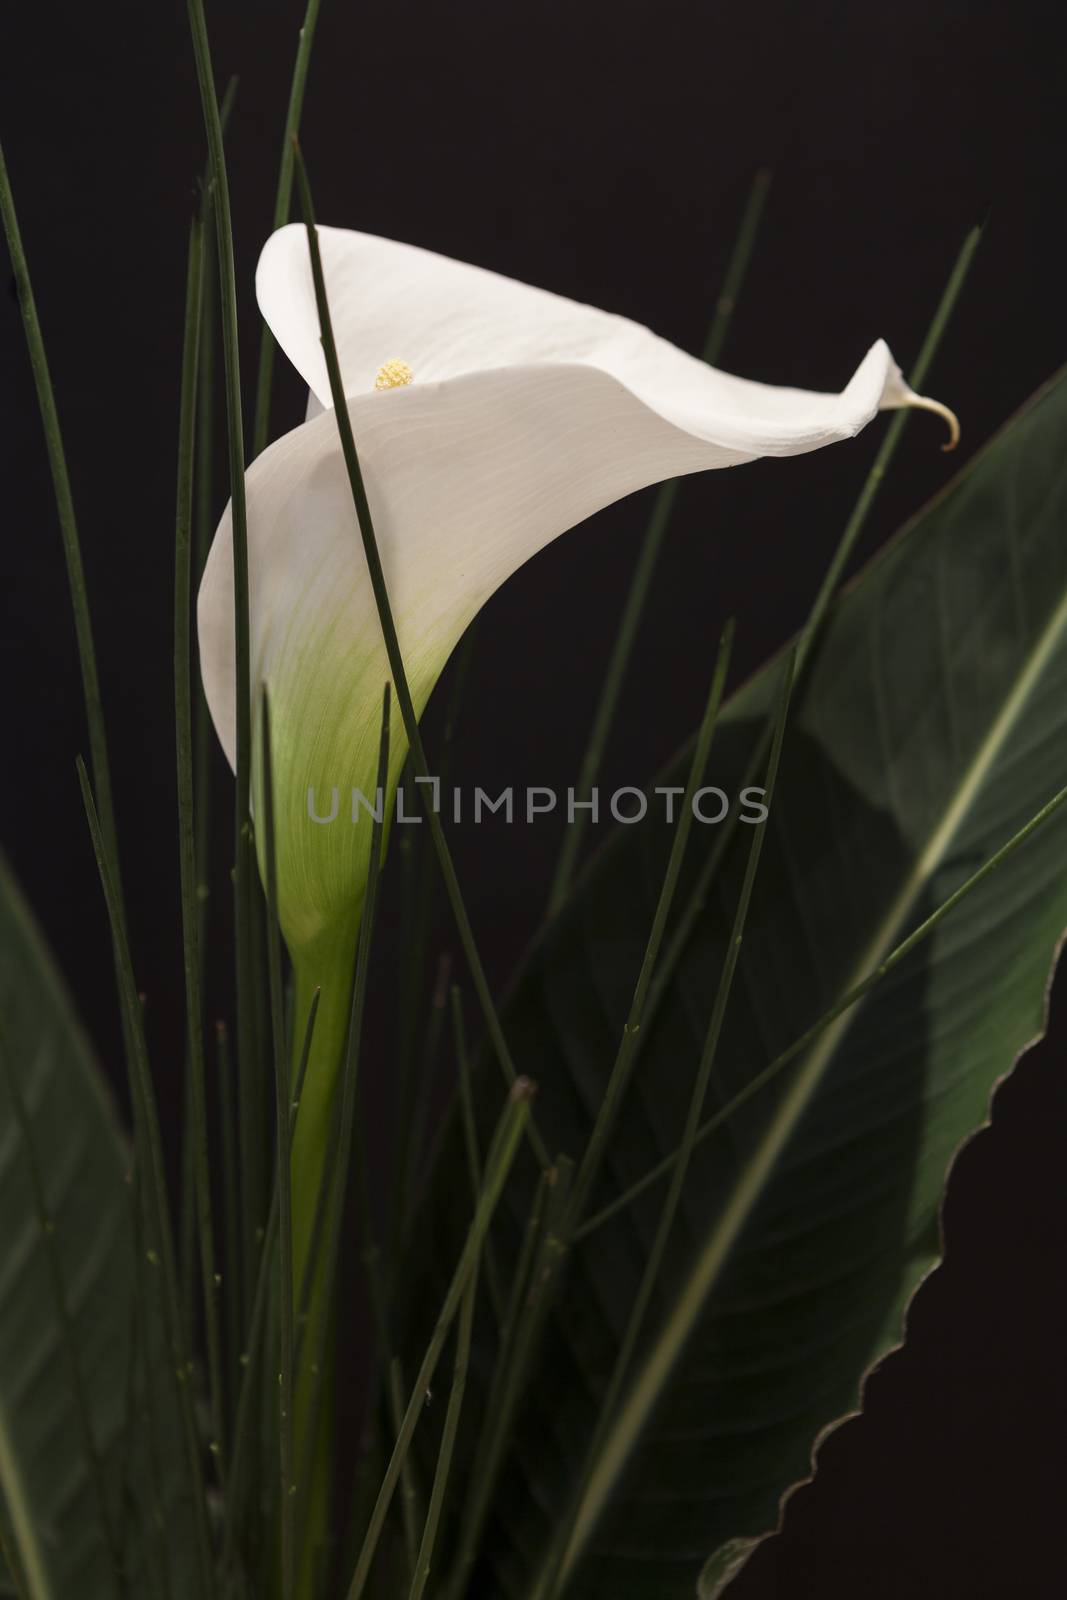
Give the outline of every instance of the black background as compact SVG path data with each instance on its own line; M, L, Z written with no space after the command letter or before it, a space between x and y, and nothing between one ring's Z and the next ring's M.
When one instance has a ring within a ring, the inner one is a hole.
M1061 128L1066 34L1059 5L980 3L723 4L665 0L354 4L324 0L303 135L321 219L412 241L635 317L688 348L699 346L751 176L762 162L775 169L767 217L723 362L751 378L837 389L875 336L885 336L905 368L914 356L966 228L990 214L980 255L927 387L961 413L964 458L1065 358L1066 148ZM64 425L95 620L138 969L172 1123L181 1044L170 663L174 446L185 239L203 140L183 6L176 0L84 6L6 7L2 31L2 127ZM1054 1596L1067 1576L1062 1537L1064 1166L1067 995L1061 982L1052 1035L997 1097L995 1123L960 1159L947 1200L947 1264L916 1300L909 1347L872 1380L866 1415L825 1446L818 1484L791 1501L784 1538L764 1548L734 1592L741 1598ZM106 1058L118 1057L109 951L71 762L86 740L59 540L16 303L0 303L3 527L0 543L0 692L4 725L0 834ZM718 631L729 612L740 618L735 677L753 667L800 622L876 446L879 424L854 445L685 482L604 780L641 783L695 724ZM559 541L494 598L484 617L456 755L458 773L484 785L573 782L592 703L650 502L638 496ZM250 279L268 224L300 0L216 0L208 8L219 78L242 77L228 141L246 358L258 337ZM456 837L460 871L495 980L505 980L542 907L559 833L549 824ZM937 422L917 418L867 530L867 552L947 476ZM300 420L300 387L285 373L276 390L276 432ZM440 695L426 719L431 748L440 725ZM218 763L215 788L225 810L228 778ZM380 1005L388 1005L389 965L379 971Z

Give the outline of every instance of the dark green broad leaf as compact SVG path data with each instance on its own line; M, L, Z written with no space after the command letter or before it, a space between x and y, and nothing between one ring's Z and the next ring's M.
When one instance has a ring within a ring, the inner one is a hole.
M1049 972L1067 919L1067 807L966 899L886 980L699 1146L632 1376L581 1502L565 1592L590 1600L659 1600L720 1594L757 1540L776 1527L783 1493L808 1476L819 1435L859 1406L863 1374L902 1338L906 1304L940 1255L939 1208L953 1154L988 1119L993 1088L1042 1028ZM751 913L705 1113L719 1111L1067 784L1067 382L1053 381L863 574L837 606L790 725ZM573 1246L469 1575L452 1594L545 1600L538 1574L568 1508L663 1200L662 1182ZM660 816L619 831L536 947L506 1010L505 1026L520 1068L540 1082L536 1119L549 1148L580 1158L618 1043L670 844ZM726 945L751 828L739 826L645 1041L592 1211L607 1206L677 1147ZM445 1135L422 1215L427 1265L418 1303L432 1305L469 1213L456 1127ZM774 662L735 696L715 742L710 780L733 794L772 709L781 667ZM458 1480L466 1489L484 1468L483 1410L495 1352L493 1318L480 1323ZM496 1244L504 1263L514 1260L534 1181L516 1187ZM715 826L695 827L677 904L685 906L718 835ZM479 1122L487 1127L500 1099L499 1075L488 1060L476 1076ZM424 1333L416 1313L405 1336L413 1348ZM686 758L662 782L685 783Z
M171 1596L190 1595L176 1432L160 1376L163 1349L152 1265L135 1251L130 1150L62 983L4 861L0 856L0 1521L7 1557L0 1561L0 1593L20 1592L31 1600L107 1600L122 1593L153 1594L166 1564ZM150 1390L144 1379L146 1346L158 1379ZM21 1589L14 1589L10 1565L16 1566Z

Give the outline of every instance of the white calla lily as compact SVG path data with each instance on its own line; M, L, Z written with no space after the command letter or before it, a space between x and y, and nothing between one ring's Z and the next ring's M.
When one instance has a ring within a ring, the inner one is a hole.
M884 342L875 342L841 394L816 393L755 383L714 370L631 321L417 248L356 232L320 227L318 234L343 382L414 705L420 713L449 655L479 608L519 566L564 531L636 489L673 476L813 450L854 436L882 409L921 405L956 421L943 407L912 394ZM305 230L296 224L274 233L262 252L256 282L260 307L277 341L311 388L313 416L267 449L247 471L252 685L269 685L272 708L280 918L298 973L356 923L366 868L370 826L350 822L351 791L373 794L382 689L389 670L331 405ZM235 689L231 526L227 510L210 553L199 596L200 653L207 703L228 758L234 759ZM402 732L394 718L391 782L406 755ZM309 804L328 817L336 790L339 816L328 825L312 820Z
M450 654L477 611L517 568L564 531L634 490L674 476L808 451L855 436L881 409L919 405L940 412L957 432L951 412L910 392L883 341L873 345L842 393L830 394L770 387L716 371L632 322L413 247L358 233L319 227L318 237L344 392L415 714L419 716ZM345 1036L358 920L369 861L371 819L352 794L375 800L382 694L391 674L330 396L305 227L291 225L268 240L256 274L259 303L271 330L312 391L308 420L265 450L246 472L252 696L270 690L278 912L295 969L298 1037L316 986L322 993L293 1151L294 1282L301 1282L326 1155L334 1089ZM230 763L235 756L235 670L232 529L227 509L207 560L198 603L200 654L207 703ZM407 745L398 716L393 716L386 807L390 806Z

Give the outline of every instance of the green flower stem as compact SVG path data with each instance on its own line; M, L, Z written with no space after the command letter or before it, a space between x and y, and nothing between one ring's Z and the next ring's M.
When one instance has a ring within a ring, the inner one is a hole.
M603 682L576 788L583 802L591 795L616 713L623 683L663 542L676 503L679 480L670 480L659 487L625 604ZM754 179L701 357L706 363L714 365L720 355L755 242L771 178L770 170L760 169ZM550 891L547 914L550 918L559 911L568 893L581 849L588 813L584 809L567 828Z
M329 1417L323 1403L333 1371L332 1314L357 1103L359 1060L382 858L384 813L373 821L365 899L360 918L355 968L346 1020L336 1158L331 1170L325 1165L325 1149L314 1152L314 1159L324 1166L315 1192L323 1193L329 1185L325 1230L325 1252L321 1259L306 1260L297 1284L311 1265L311 1291L305 1332L312 1352L312 1361L302 1376L297 1395L297 1417L301 1497L302 1586L305 1572L309 1600L314 1591L316 1547L328 1530L331 1490ZM388 685L384 687L376 785L384 794L389 766L389 723L391 692ZM303 1174L294 1163L294 1171L303 1183ZM336 1098L334 1086L330 1093L331 1105Z
M327 1225L327 1216L332 1195L332 1178L328 1176L319 1186L301 1277L297 1286L295 1283L296 1335L294 1357L298 1370L303 1361L313 1296L321 1264ZM327 1175L332 1175L335 1169L340 1143L340 1130L337 1116L332 1116L322 1168ZM336 1086L333 1092L334 1108L337 1103Z
M294 958L294 1015L304 1016L317 989L319 1002L300 1104L300 1113L291 1141L291 1255L288 1268L289 1294L297 1294L307 1275L314 1248L316 1215L320 1192L329 1182L330 1134L336 1111L336 1089L345 1053L357 937L353 929L350 937L335 938ZM329 1460L332 1442L328 1418L312 1437L313 1384L304 1362L293 1374L292 1426L292 1462L302 1469L314 1447L313 1482L297 1486L312 1507L308 1519L311 1545L324 1532L329 1498ZM310 1294L300 1340L301 1350L315 1349L321 1320L326 1317L324 1260L320 1251L312 1270ZM303 1600L311 1594L311 1570L306 1563L313 1555L302 1542L295 1579L295 1593ZM294 1519L297 1509L293 1496L287 1496ZM295 1470L289 1482L297 1483Z
M305 1015L316 989L319 993L318 1013L308 1061L299 1119L293 1138L293 1280L299 1287L311 1252L319 1190L326 1176L331 1124L335 1108L336 1089L345 1053L357 938L355 926L345 935L336 935L294 954L294 1015Z

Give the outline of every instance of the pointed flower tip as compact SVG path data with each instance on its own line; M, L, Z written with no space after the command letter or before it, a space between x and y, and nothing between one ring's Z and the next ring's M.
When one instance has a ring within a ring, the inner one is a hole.
M907 404L912 408L926 410L941 417L945 422L949 431L949 439L941 445L942 452L951 452L957 447L960 437L960 427L957 415L948 407L939 401L912 393L909 393Z

